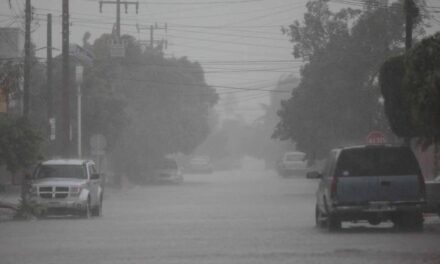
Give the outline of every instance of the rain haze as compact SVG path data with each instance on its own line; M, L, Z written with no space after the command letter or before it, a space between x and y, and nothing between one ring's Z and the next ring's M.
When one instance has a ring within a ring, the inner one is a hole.
M112 0L0 0L0 263L106 263L219 263L325 263L440 264L440 109L440 2L435 0Z

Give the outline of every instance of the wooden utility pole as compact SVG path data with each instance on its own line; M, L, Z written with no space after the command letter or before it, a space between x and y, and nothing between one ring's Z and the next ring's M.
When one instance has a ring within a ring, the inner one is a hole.
M62 139L62 154L67 158L70 154L70 99L69 88L70 80L69 57L69 0L63 0L62 5L62 70L62 133L61 137Z
M117 0L116 3L116 34L118 39L120 39L120 0Z
M30 33L31 27L31 0L26 0L25 9L25 44L24 49L25 53L24 64L24 73L23 96L23 114L24 118L28 118L29 112L29 94L30 74L30 70L31 64L30 60L31 52L31 31Z
M409 50L412 46L412 37L414 18L418 17L418 9L413 0L405 0L404 5L404 9L406 20L406 33L405 46L406 50Z
M47 119L50 120L53 116L53 112L52 79L52 15L48 13L47 18L47 70L46 74L47 78L46 91L47 116ZM50 130L49 133L50 135Z
M154 49L154 45L164 45L166 50L167 45L167 41L168 42L166 38L161 40L155 40L154 37L154 31L157 30L164 30L166 35L167 33L167 23L164 24L164 26L158 26L157 22L155 25L151 25L148 27L143 27L139 25L136 25L137 31L140 35L140 31L143 30L149 29L150 31L150 37L149 46ZM145 42L144 42L138 41L142 44L147 43Z

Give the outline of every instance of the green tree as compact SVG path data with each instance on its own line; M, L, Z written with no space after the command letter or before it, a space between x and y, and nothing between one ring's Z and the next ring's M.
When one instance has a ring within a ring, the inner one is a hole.
M405 67L405 73L403 83L403 97L409 104L411 123L417 129L417 136L423 138L436 142L440 140L440 110L438 102L440 101L440 32L430 37L424 39L406 54Z
M40 148L43 140L40 133L32 127L32 126L26 119L10 117L6 115L2 115L0 118L0 165L5 165L7 170L14 173L22 169L28 168L36 162L41 156Z
M292 96L289 100L282 102L279 114L281 120L276 129L273 136L284 140L291 140L296 142L299 149L319 158L326 154L330 148L341 145L362 143L369 131L374 129L387 130L387 125L381 113L381 106L379 102L380 93L375 81L383 59L399 52L404 39L404 21L401 2L394 3L388 8L382 8L370 1L366 1L364 10L344 9L338 12L333 12L328 8L327 1L321 0L314 0L307 4L308 11L304 16L303 24L297 21L284 31L289 34L294 45L294 56L303 58L308 62L301 71L301 82L298 88L293 91Z
M440 42L440 32L423 40L405 54L391 58L384 62L381 68L380 75L380 81L381 89L385 102L385 108L387 117L395 134L401 137L411 138L412 137L418 137L430 142L437 141L440 135L440 127L437 125L439 120L440 111L438 107L438 101L440 98L440 77L439 73L440 69L440 50L439 46Z
M88 87L101 86L110 95L122 102L113 113L118 114L125 123L114 128L121 132L114 142L115 148L111 149L115 167L119 173L127 173L133 180L142 181L148 177L148 173L165 155L175 153L189 153L205 140L210 131L210 111L219 98L214 90L206 84L203 70L200 64L196 62L192 62L185 57L179 58L166 58L159 48L148 48L143 51L132 36L122 36L126 45L126 57L117 59L111 58L109 46L111 35L103 35L94 42L92 49L95 55L94 69L90 72L95 82ZM111 107L111 101L106 100Z
M403 82L405 74L405 56L401 55L388 59L381 67L379 77L379 81L382 95L384 99L384 106L385 114L389 122L391 130L398 136L404 138L416 137L417 133L416 129L412 123L410 109L407 102L404 97Z

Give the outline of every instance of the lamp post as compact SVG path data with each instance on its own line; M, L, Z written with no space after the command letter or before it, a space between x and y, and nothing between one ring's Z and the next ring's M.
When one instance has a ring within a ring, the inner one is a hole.
M77 141L78 146L77 147L78 154L78 158L82 158L82 104L81 100L82 98L81 89L81 85L83 81L83 66L76 66L75 71L76 75L77 91Z

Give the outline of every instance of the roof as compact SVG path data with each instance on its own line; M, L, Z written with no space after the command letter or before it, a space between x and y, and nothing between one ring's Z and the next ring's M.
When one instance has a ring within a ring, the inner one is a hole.
M51 160L47 160L42 162L41 164L48 165L83 165L81 164L92 162L93 164L93 161L84 159L53 159Z

